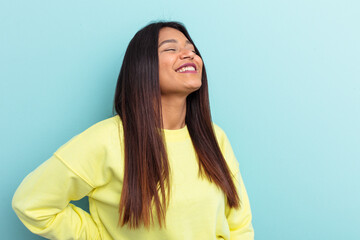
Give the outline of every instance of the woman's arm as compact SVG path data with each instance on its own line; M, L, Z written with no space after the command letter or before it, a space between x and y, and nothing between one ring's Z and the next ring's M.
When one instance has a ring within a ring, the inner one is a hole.
M25 178L17 190L13 198L13 207L16 213L27 228L31 231L39 235L52 239L100 239L100 234L97 224L89 214L81 209L68 203L73 200L78 200L86 196L91 196L93 190L107 183L110 178L109 173L106 169L107 160L107 148L113 144L117 144L118 130L116 122L114 118L110 118L97 123L71 139L57 150L50 159L45 162Z
M226 215L228 223L230 230L230 240L254 240L254 231L252 225L252 216L248 197L241 175L238 170L234 177L234 182L237 188L238 193L240 198L240 208L238 209L231 208L231 209L227 208Z
M230 240L254 240L254 231L252 225L252 217L250 205L246 189L242 179L241 174L239 168L239 164L236 158L230 143L224 131L218 126L214 123L214 129L217 136L220 148L231 172L233 176L233 181L240 199L240 206L238 209L230 208L226 203L225 213L230 231Z
M29 230L34 233L50 239L100 239L99 232L96 224L88 213L68 202L72 200L78 200L91 193L93 187L68 167L64 163L55 153L54 155L26 177L18 188L13 198L12 204L13 208L20 219Z

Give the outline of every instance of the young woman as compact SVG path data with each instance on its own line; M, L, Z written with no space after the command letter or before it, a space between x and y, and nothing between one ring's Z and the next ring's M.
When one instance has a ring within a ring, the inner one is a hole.
M26 177L17 190L13 199L13 208L21 220L30 231L50 239L127 239L173 240L254 239L249 201L239 170L239 166L225 133L216 125L211 122L206 72L200 53L183 25L176 22L157 22L148 25L135 34L126 51L117 84L114 102L115 116L97 123L73 138L55 152L53 156ZM78 200L85 196L89 197L90 214L68 202Z

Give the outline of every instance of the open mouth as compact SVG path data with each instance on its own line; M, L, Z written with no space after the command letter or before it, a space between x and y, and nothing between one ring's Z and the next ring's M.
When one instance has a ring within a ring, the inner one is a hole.
M196 65L192 63L188 63L181 65L176 71L176 72L181 73L194 73L198 72L196 70Z

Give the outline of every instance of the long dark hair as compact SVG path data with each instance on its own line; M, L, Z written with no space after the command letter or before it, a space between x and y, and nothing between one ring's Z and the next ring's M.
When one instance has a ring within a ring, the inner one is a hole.
M138 228L142 222L146 228L155 220L151 209L155 208L160 227L165 226L166 211L170 194L170 169L162 132L158 130L163 128L161 109L161 95L159 83L158 48L159 30L165 27L169 27L179 30L194 46L197 55L201 56L183 24L176 22L166 22L162 21L149 24L137 32L130 42L126 51L121 68L116 88L114 102L114 109L122 120L124 136L124 156L125 160L123 185L119 207L120 218L118 222L122 225L128 224L130 228ZM199 160L199 175L206 178L221 188L225 195L229 206L237 209L241 204L229 169L222 154L213 130L210 111L206 71L203 64L202 75L202 86L187 97L187 105L185 121Z

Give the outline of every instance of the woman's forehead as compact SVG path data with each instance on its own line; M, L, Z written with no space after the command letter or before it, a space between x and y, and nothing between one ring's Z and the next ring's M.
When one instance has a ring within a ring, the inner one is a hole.
M190 42L182 32L176 29L168 27L167 27L160 29L158 43L158 48L159 48L163 45L171 43L176 44L180 43L185 45L190 45L194 47L195 47L193 43Z
M174 39L167 39L165 40L160 42L158 46L159 47L160 47L165 44L168 43L175 43L175 44L179 42L178 40ZM189 45L192 45L192 43L188 40L186 38L185 45L191 44Z
M159 42L160 42L171 39L179 41L180 40L184 40L190 42L182 32L176 29L168 27L165 27L161 29L159 33Z

